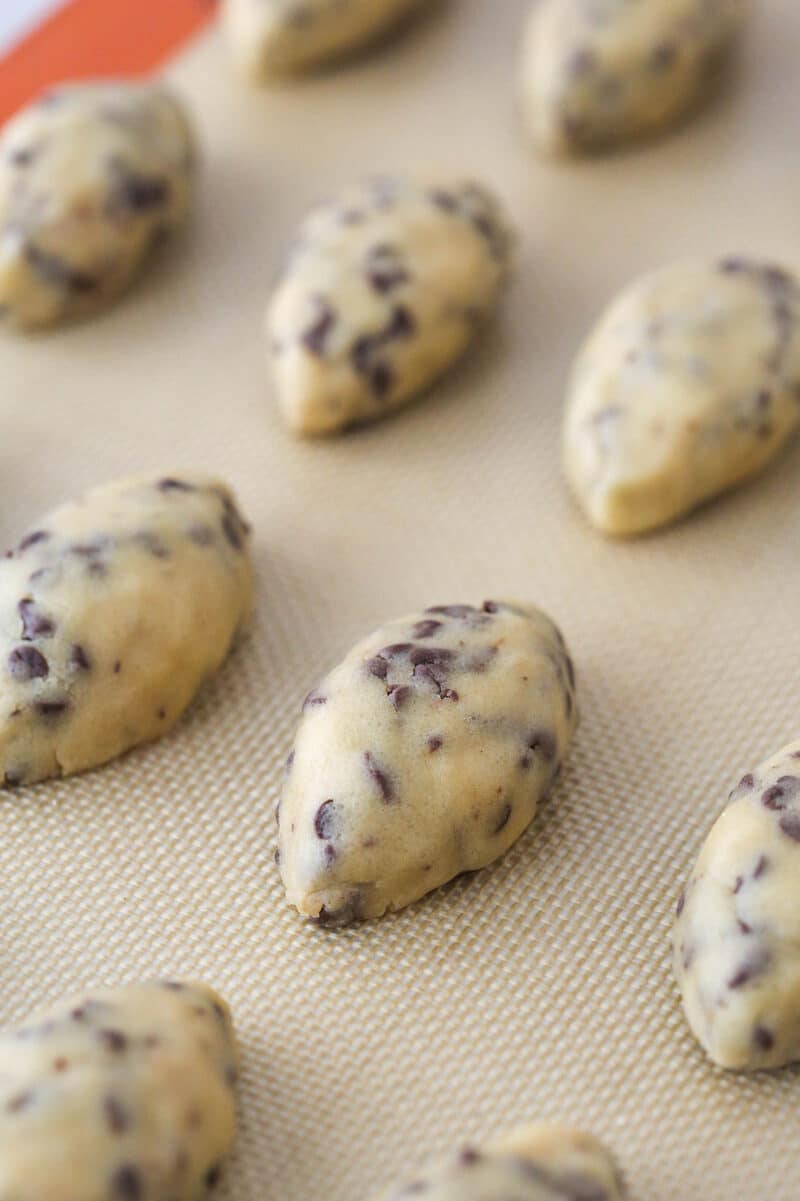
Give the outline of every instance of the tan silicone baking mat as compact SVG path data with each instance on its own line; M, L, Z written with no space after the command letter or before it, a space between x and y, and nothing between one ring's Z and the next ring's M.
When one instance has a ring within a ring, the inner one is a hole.
M800 1198L799 1071L726 1076L708 1062L687 1033L670 973L668 939L675 897L706 829L738 774L798 734L800 547L798 524L799 444L753 484L664 534L626 545L604 541L583 523L560 479L559 432L565 377L577 343L608 298L636 274L675 257L749 251L791 261L800 237L798 144L800 7L792 0L760 0L741 63L717 101L695 121L660 143L599 161L560 166L538 162L521 141L512 93L525 0L450 0L386 48L312 80L254 93L236 83L217 32L196 41L168 73L194 110L205 155L196 222L120 305L103 317L44 337L0 340L0 537L5 544L47 507L95 482L133 471L209 467L233 482L254 525L260 596L256 627L170 738L84 776L11 794L0 801L0 1022L15 1022L34 1005L87 985L164 974L206 978L230 998L244 1054L240 1139L221 1194L227 1201L361 1201L432 1154L532 1117L561 1117L597 1132L618 1151L637 1201ZM301 697L357 637L388 617L430 604L481 600L488 595L535 599L561 623L578 665L582 720L567 769L530 830L501 862L391 918L338 933L311 928L286 906L275 866L273 809ZM302 445L284 432L264 378L259 322L274 270L304 208L354 175L422 166L484 175L505 197L522 231L517 269L499 321L462 365L420 405L340 441Z

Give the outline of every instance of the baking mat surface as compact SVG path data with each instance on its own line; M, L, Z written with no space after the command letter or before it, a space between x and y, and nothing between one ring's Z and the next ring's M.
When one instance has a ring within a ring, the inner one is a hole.
M717 1072L690 1039L670 975L668 937L675 898L710 822L739 774L798 734L798 444L753 484L661 535L626 545L604 541L586 526L561 483L558 447L565 374L579 341L611 295L640 272L681 256L752 252L791 261L800 233L795 117L800 105L800 8L790 0L761 0L741 62L714 104L671 138L609 158L562 167L537 161L520 139L512 87L526 0L450 0L383 50L304 82L251 93L233 78L217 31L196 41L168 72L194 112L205 152L196 221L113 312L43 338L0 338L0 541L7 545L46 508L98 481L138 470L213 469L233 482L254 525L260 589L256 627L172 736L91 774L8 795L0 804L0 1022L16 1021L35 1005L91 984L161 974L203 977L226 993L234 1008L244 1053L240 1140L221 1193L225 1201L361 1201L432 1154L532 1117L560 1117L593 1130L616 1148L639 1201L800 1197L797 1070L747 1077ZM583 718L566 771L531 829L499 864L381 922L337 933L312 929L286 906L275 867L273 809L301 698L352 642L384 619L427 605L491 596L532 598L559 620L576 659ZM483 175L506 199L522 232L517 269L500 317L470 356L422 403L381 424L331 443L299 444L283 430L263 374L260 316L280 255L305 207L361 173L419 167Z

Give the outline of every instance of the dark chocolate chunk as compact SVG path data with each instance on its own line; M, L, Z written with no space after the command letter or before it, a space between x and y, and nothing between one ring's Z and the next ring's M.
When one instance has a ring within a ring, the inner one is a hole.
M366 661L365 666L368 673L373 676L381 680L385 679L388 673L389 665L387 660L379 656L376 656Z
M762 1051L767 1052L773 1049L775 1041L774 1036L771 1031L761 1024L757 1024L754 1028L753 1033L753 1040L755 1045Z
M427 748L430 753L434 753L443 747L443 738L438 735L430 735L427 740Z

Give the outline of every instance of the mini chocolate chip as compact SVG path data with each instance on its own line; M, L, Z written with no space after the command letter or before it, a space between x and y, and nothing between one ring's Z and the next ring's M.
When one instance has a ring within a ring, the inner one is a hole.
M17 1113L29 1107L33 1100L33 1094L30 1090L16 1094L6 1104L7 1111L11 1113Z
M118 1168L111 1180L111 1196L120 1201L140 1201L143 1195L143 1185L141 1175L138 1169L129 1163Z
M734 792L744 791L752 789L755 783L754 775L748 773L742 777L738 784L731 794Z
M484 613L491 614L495 614L499 612L500 608L499 604L494 601L488 600L483 603L482 610Z
M98 280L86 272L72 267L63 259L55 255L47 253L32 243L27 243L24 253L26 261L45 283L69 292L84 294L91 292L97 287Z
M752 933L752 927L740 919L737 919L738 928L743 935L748 935Z
M60 717L66 712L69 706L69 700L53 700L46 700L36 701L33 706L36 713L41 717L47 719Z
M493 830L493 834L497 835L505 828L509 821L512 813L512 805L507 802L503 805Z
M392 783L385 771L378 766L371 752L364 752L364 762L369 774L377 785L381 793L384 802L389 803L394 799L394 788Z
M783 788L777 785L773 785L762 794L762 804L767 808L773 810L779 810L784 808L783 802L786 794Z
M198 546L203 547L207 547L213 544L214 540L214 532L208 525L194 524L187 529L187 535L190 540Z
M111 1094L104 1098L103 1109L106 1123L111 1133L119 1135L125 1132L129 1125L129 1120L125 1109L119 1100Z
M759 1024L754 1027L753 1034L753 1040L756 1046L761 1050L767 1052L773 1049L775 1041L774 1034L764 1026Z
M111 214L143 213L165 205L170 195L171 189L169 181L163 177L147 176L135 173L117 162L115 166L120 175L109 196L106 210Z
M72 648L69 660L69 667L75 670L86 671L90 670L91 664L88 656L83 646L79 644L75 644Z
M748 959L744 961L734 974L727 982L727 987L731 990L737 990L763 974L768 967L771 959L769 952L764 949L757 949Z
M324 927L344 925L361 918L363 911L363 898L361 892L354 889L349 895L347 899L338 909L330 910L323 905L313 921L317 924Z
M60 1074L67 1070L69 1066L69 1060L64 1057L59 1057L54 1060L52 1066L55 1073Z
M304 711L309 708L325 705L327 702L327 697L316 690L312 690L305 698L302 707Z
M121 661L117 660L114 664L113 669L113 674L119 674L121 670L121 665L122 667Z
M458 1160L459 1165L463 1167L468 1167L473 1166L480 1162L482 1157L478 1151L470 1147L466 1147L459 1153Z
M454 657L452 650L444 647L437 648L429 647L413 647L409 654L410 663L415 667L421 665L432 665L441 666L451 661Z
M336 813L335 803L333 799L329 799L322 803L317 810L314 820L314 828L318 838L322 840L328 840L332 837L335 825Z
M679 895L678 900L676 906L676 917L680 917L684 909L685 903L685 894L683 889Z
M23 681L48 678L49 672L49 666L45 657L34 646L28 645L16 647L10 654L7 661L8 673L16 679Z
M166 710L162 707L157 708L157 718L160 720L164 720L166 717Z
M69 1016L71 1020L80 1023L86 1020L87 1015L86 1011L83 1007L79 1007L72 1010Z
M181 491L188 492L195 491L195 486L191 484L174 477L163 477L155 486L162 491Z
M335 311L325 297L317 295L313 298L317 311L314 321L301 335L301 344L312 354L320 358L325 354L328 336L336 321Z
M550 761L555 758L557 751L557 746L556 741L552 733L546 730L534 730L529 736L527 746L533 752L539 752L545 760Z
M796 812L786 812L781 817L779 824L781 831L791 839L796 842L800 842L800 813Z
M241 550L243 545L242 533L239 524L230 512L226 512L221 519L221 526L224 534L228 542L237 550Z
M678 57L678 51L675 44L664 42L655 47L650 57L650 65L653 70L659 72L668 70L673 67Z
M458 211L459 205L457 198L450 193L442 189L431 189L428 194L429 198L434 205L448 213L453 213Z
M18 610L22 623L22 639L30 641L38 637L51 637L55 631L55 625L53 621L41 613L32 598L23 598L18 605Z
M207 1171L205 1178L205 1185L208 1189L212 1189L219 1184L221 1177L221 1165L215 1164Z
M443 743L443 738L438 735L433 735L428 737L427 742L427 748L430 753L434 753L442 747Z
M285 770L287 774L291 771L295 758L295 752L293 749L288 756L285 765ZM277 810L279 813L280 803L278 803Z
M456 605L448 605L428 607L425 611L426 613L439 614L456 619L460 619L465 620L478 612L472 605Z
M733 888L733 893L738 894L742 887L744 882L743 876L737 876Z
M412 643L398 643L387 646L378 652L379 657L390 661L398 657L406 655L412 648Z
M30 547L49 539L51 535L48 531L42 530L37 530L23 537L17 548L18 552L23 552Z
M438 630L442 628L442 623L432 619L425 619L416 623L412 631L412 638L416 640L431 638Z
M121 1053L126 1050L128 1043L127 1036L115 1029L102 1029L97 1031L97 1037L109 1050L115 1053Z
M389 666L388 661L378 656L376 656L366 661L365 666L369 674L381 680L385 679L388 673Z
M390 391L393 385L394 377L392 370L387 363L378 363L371 367L368 373L368 378L370 389L377 398L384 398Z
M387 690L387 695L394 708L398 710L410 699L411 693L411 689L407 686L393 685Z
M761 854L757 863L753 873L753 878L757 879L761 877L767 869L769 865L769 861L767 857Z
M20 786L23 781L23 774L19 771L8 770L4 772L3 779L3 787L14 788Z

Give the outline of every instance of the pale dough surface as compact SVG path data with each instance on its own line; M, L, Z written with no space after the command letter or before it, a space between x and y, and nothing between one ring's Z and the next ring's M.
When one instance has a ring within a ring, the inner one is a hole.
M0 312L22 328L44 326L100 308L125 288L155 241L181 224L189 209L193 158L192 138L186 116L175 98L163 88L146 84L102 81L63 86L45 94L9 122L0 136Z
M538 801L554 780L569 745L576 721L574 669L559 632L548 616L530 605L489 601L480 609L465 605L441 606L386 624L356 646L305 700L279 812L279 865L289 901L303 913L326 925L343 923L400 909L460 873L482 868L507 851L533 820Z
M436 0L225 0L223 13L234 58L242 72L255 81L275 75L306 69L359 48L389 30L413 10L425 5L430 6Z
M795 276L777 266L741 258L729 258L713 263L686 263L668 267L633 284L609 307L578 357L570 384L564 427L564 462L568 480L591 522L604 532L617 535L637 534L670 522L764 469L800 425L800 284Z
M480 323L493 308L509 265L512 236L500 204L483 186L463 181L425 184L416 180L381 177L346 189L333 201L312 212L302 225L267 313L268 355L277 396L286 421L297 434L331 434L353 424L379 418L409 400L445 370L466 348Z
M800 1059L800 743L789 744L742 779L709 834L679 903L674 933L674 965L689 1026L713 1060L725 1068L744 1069L774 1068Z
M715 66L744 24L750 0L540 0L534 6L525 35L522 71L523 118L537 147L549 153L579 152L606 146L655 131L677 120L703 96Z
M248 531L225 484L186 473L176 476L125 479L94 489L43 518L0 562L0 782L13 786L86 769L163 734L179 719L203 681L219 667L251 608L253 583Z
M453 1158L421 1171L408 1185L385 1192L380 1201L402 1201L413 1196L430 1201L527 1201L623 1201L627 1194L622 1176L612 1156L598 1140L579 1131L554 1123L537 1123L522 1127L489 1143L482 1149L466 1148Z
M175 982L153 982L88 993L65 1001L0 1034L0 1199L13 1201L198 1201L217 1180L234 1138L237 1053L229 1010L220 997L209 988Z

